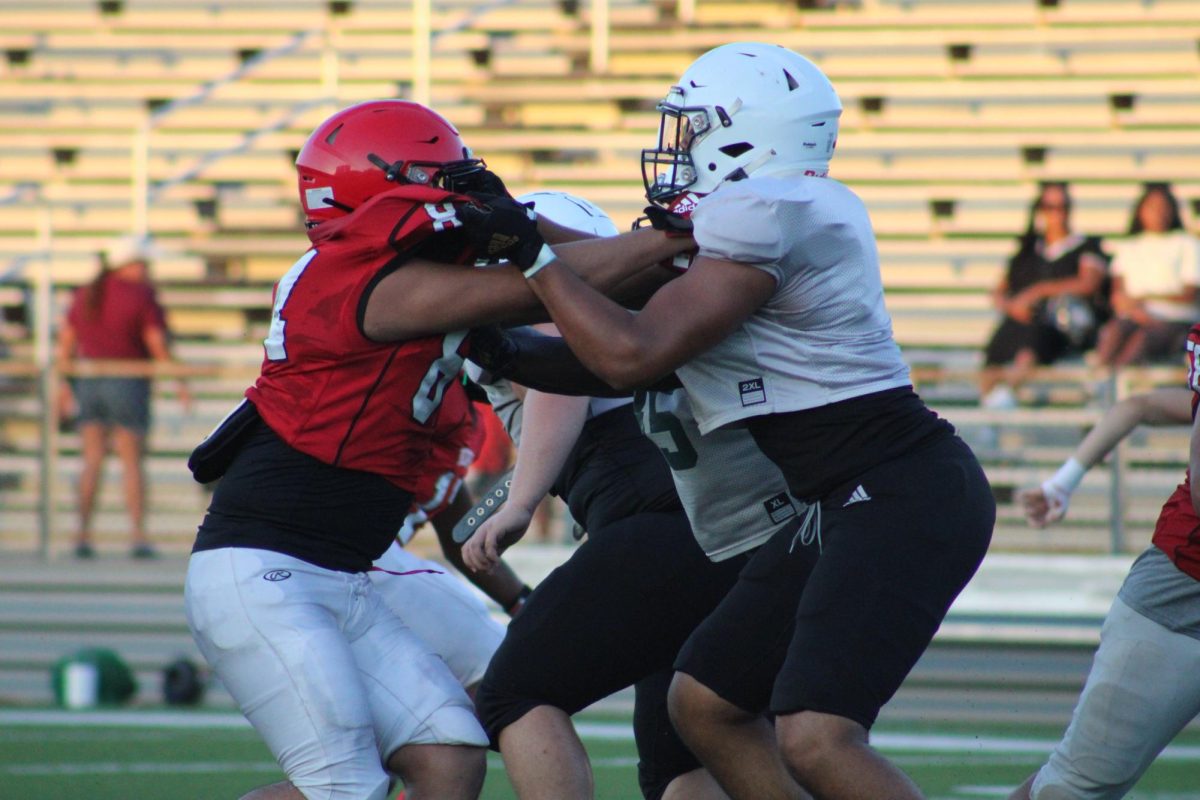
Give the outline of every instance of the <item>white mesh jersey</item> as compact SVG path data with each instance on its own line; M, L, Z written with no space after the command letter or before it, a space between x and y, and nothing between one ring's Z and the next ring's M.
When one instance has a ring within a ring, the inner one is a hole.
M783 474L759 449L748 430L738 427L723 428L701 436L686 390L678 388L672 392L639 392L635 399L638 421L643 432L660 448L670 467L677 491L698 543L712 561L721 561L759 546L805 510L805 504L790 496Z
M700 201L692 215L701 256L753 265L775 277L777 287L771 297L727 339L677 370L689 396L701 431L706 434L727 423L753 416L815 408L842 400L910 384L909 370L892 335L891 321L884 304L877 249L868 214L859 197L837 180L797 176L756 177L725 185Z

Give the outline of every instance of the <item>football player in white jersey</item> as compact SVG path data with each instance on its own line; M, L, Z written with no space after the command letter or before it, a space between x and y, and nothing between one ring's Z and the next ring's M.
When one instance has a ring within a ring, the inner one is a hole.
M700 438L683 390L611 397L613 390L590 375L562 370L562 355L577 363L557 338L539 337L536 342L554 347L558 359L536 358L537 366L575 396L553 395L499 381L483 381L491 401L502 410L509 431L519 430L518 458L506 501L473 532L462 551L467 564L486 572L498 564L499 553L522 536L540 499L550 490L563 497L589 531L589 540L536 589L493 660L477 695L480 720L503 754L510 778L520 798L584 798L592 796L588 757L570 722L571 714L630 682L635 682L634 731L639 753L639 783L646 800L717 800L726 796L679 739L668 718L667 693L679 647L735 582L750 553L781 530L791 539L802 509L790 500L782 473L762 455L746 431L728 430ZM616 229L590 202L556 193L540 192L519 197L543 217L576 230L614 236ZM803 550L787 563L794 570L812 569L813 554ZM578 218L592 208L605 224ZM721 464L723 471L696 469L700 462ZM594 390L607 396L585 396Z
M683 383L702 434L741 425L782 471L793 496L819 509L795 539L815 543L821 555L807 584L778 580L775 599L793 599L794 616L769 612L766 598L733 591L682 652L672 693L674 722L685 740L733 797L802 797L804 789L822 798L918 798L921 792L905 774L868 744L870 726L930 642L949 606L977 569L990 541L996 510L988 482L970 449L915 394L884 306L876 243L864 204L849 188L826 176L837 138L841 101L823 73L808 60L784 48L757 43L737 43L716 48L693 63L663 101L660 144L643 153L643 170L654 226L687 235L689 226L678 212L689 211L698 252L687 272L657 290L637 316L590 290L565 264L540 258L523 272L573 350L592 371L616 387L637 387L675 371ZM771 758L772 741L757 724L740 727L736 704L703 682L690 665L701 658L724 659L732 673L760 652L731 652L716 631L748 629L762 654L782 637L789 643L771 694L777 747L788 770L757 771L753 766ZM777 558L782 553L763 546L755 560ZM505 226L522 234L529 226L505 220Z

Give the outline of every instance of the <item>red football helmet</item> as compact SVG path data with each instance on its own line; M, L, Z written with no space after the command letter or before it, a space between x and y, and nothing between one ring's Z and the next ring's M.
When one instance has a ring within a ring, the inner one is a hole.
M485 169L483 160L473 158L456 129L442 116L418 103L400 100L383 100L360 103L338 112L317 127L296 158L300 198L309 226L349 214L372 197L402 184L431 185L454 192L456 183Z

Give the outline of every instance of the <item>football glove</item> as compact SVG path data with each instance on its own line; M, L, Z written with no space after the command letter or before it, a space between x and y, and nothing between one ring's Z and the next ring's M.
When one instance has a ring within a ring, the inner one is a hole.
M458 180L455 186L455 191L474 197L478 194L512 198L511 194L502 180L497 174L487 169L482 169Z
M465 194L477 203L491 210L502 209L508 209L514 212L524 214L537 221L537 214L532 209L532 203L524 204L517 201L509 195L482 191L470 191Z
M467 358L483 369L489 376L503 378L508 376L509 371L514 365L520 349L513 337L504 329L494 324L471 329L467 338Z
M554 259L554 254L537 230L537 214L516 201L506 200L493 205L463 204L458 211L458 216L462 223L467 237L475 249L477 257L491 260L504 258L515 264L529 275Z
M657 230L664 231L668 237L691 237L693 233L693 224L688 216L668 211L658 206L651 205L644 209L644 213L651 226Z

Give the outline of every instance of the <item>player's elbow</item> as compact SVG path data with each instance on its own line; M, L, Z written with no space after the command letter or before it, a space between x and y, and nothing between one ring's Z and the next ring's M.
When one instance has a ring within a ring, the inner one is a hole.
M670 372L669 368L663 368L653 353L635 342L616 343L608 351L598 371L601 378L613 388L624 391L631 391L649 386Z

